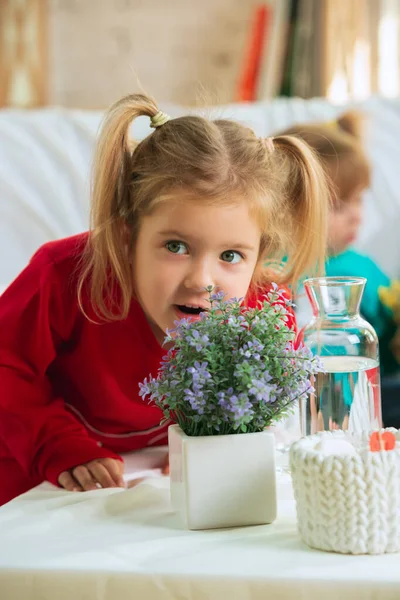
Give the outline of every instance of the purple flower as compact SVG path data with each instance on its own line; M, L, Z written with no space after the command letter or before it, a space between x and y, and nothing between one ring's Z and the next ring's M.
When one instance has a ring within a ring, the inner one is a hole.
M204 407L206 404L206 399L204 396L203 392L199 392L195 393L189 389L185 389L184 401L188 402L193 410L197 412L200 415L204 414Z
M139 382L139 396L143 399L151 393L149 385L147 381L147 378L145 378L143 382L144 383Z
M204 381L211 378L211 375L207 369L208 364L207 360L201 363L199 361L195 361L194 366L187 368L187 372L191 374L194 381Z
M218 405L225 410L225 419L233 420L234 426L237 428L249 421L253 414L253 406L249 400L247 394L243 393L236 395L232 387L224 391L218 392L217 396L218 400Z
M271 392L276 390L276 386L268 384L265 379L252 379L252 386L249 390L249 394L254 395L258 402L265 402L267 403L271 401Z
M306 394L313 393L316 391L315 390L311 383L309 379L307 379L302 382L299 385L297 392L299 396L303 396Z
M254 341L249 341L244 344L239 350L239 354L247 358L253 358L258 361L260 358L260 352L262 352L265 346L258 340L252 340Z
M210 296L210 300L214 302L215 301L219 301L223 300L226 294L222 291L220 291L216 293L212 293Z
M230 315L227 320L227 325L233 329L238 329L242 327L244 323L245 328L247 325L245 318L243 315L237 315L239 316L234 315Z
M150 397L150 400L154 400L157 396L160 383L159 380L150 377L148 383L146 377L143 383L139 383L139 394L143 400L148 396Z
M190 330L188 335L185 336L185 340L187 341L190 346L195 348L198 353L205 347L209 344L209 336L205 334L201 335L197 329Z

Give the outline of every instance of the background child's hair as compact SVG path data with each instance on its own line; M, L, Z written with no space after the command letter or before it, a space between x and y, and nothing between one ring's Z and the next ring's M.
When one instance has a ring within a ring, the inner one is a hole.
M323 170L311 149L298 138L283 136L265 140L258 138L251 129L230 120L211 121L196 115L171 119L138 144L131 144L128 134L132 121L139 116L154 117L159 110L154 100L147 96L138 94L125 97L111 107L105 119L100 136L95 159L92 198L92 225L79 282L79 300L82 308L82 287L87 283L90 287L91 302L97 316L104 319L122 319L127 316L135 290L132 263L136 237L143 217L150 214L156 205L178 195L185 200L229 205L236 202L247 201L250 210L261 226L262 234L259 261L252 284L262 285L271 280L295 285L305 272L316 272L316 265L322 268L325 259L327 210L329 194ZM274 265L280 265L279 273L273 270ZM266 256L270 266L264 266Z
M363 114L357 111L349 111L344 113L335 120L325 122L294 125L279 134L284 135L293 135L307 143L318 155L332 183L335 194L342 202L350 198L355 191L364 189L370 186L371 172L370 165L365 151L362 144L363 127L365 118Z

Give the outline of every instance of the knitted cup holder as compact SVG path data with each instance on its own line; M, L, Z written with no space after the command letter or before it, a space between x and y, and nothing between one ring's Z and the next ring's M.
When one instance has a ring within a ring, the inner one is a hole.
M360 435L336 431L319 433L301 439L293 444L290 451L290 466L296 506L299 533L306 544L313 548L328 551L350 554L377 554L400 551L400 444L391 450L370 451L369 441L371 433L366 432ZM344 442L350 442L355 448L354 455L348 455L335 451L335 447ZM371 435L380 435L391 431L400 442L400 432L393 429L387 429ZM327 454L320 450L321 444L331 444L331 453Z

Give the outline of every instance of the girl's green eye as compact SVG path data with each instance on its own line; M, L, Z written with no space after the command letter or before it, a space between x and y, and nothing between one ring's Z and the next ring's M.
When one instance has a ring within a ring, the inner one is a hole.
M233 264L239 263L242 259L242 255L238 252L230 250L226 251L224 251L221 255L221 259L225 262L227 262Z
M171 241L166 244L166 246L167 250L172 253L177 254L185 254L187 253L187 249L186 245L182 242L178 241Z

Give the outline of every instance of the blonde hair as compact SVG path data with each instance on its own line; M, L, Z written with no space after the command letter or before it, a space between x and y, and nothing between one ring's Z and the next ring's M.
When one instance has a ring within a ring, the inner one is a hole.
M282 135L293 135L307 143L317 153L332 184L335 196L344 202L351 197L355 191L369 187L371 178L371 172L370 165L362 144L363 128L365 116L357 111L348 111L339 116L336 120L319 123L297 124L281 132Z
M156 102L148 96L138 94L125 97L113 105L106 116L97 146L93 176L91 228L81 270L78 291L80 305L83 311L82 290L84 285L89 285L90 300L96 315L107 320L126 319L135 290L132 257L142 217L151 213L156 205L179 193L188 200L230 204L235 198L248 201L250 211L257 219L262 230L259 261L251 286L263 285L273 280L285 284L296 284L305 272L314 273L324 264L326 244L326 224L329 193L324 173L313 151L298 138L279 135L266 144L249 128L229 120L210 120L197 116L185 116L169 120L138 144L131 144L128 134L132 121L141 116L154 117L159 111ZM263 267L266 256L270 263ZM279 273L274 268L280 266Z

